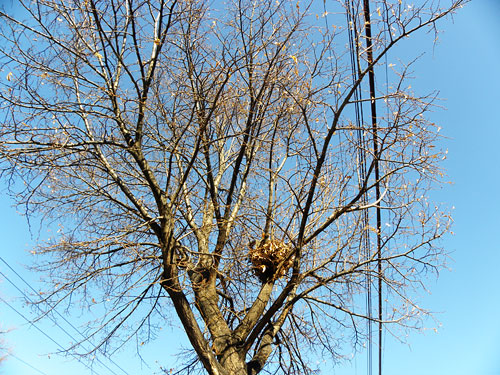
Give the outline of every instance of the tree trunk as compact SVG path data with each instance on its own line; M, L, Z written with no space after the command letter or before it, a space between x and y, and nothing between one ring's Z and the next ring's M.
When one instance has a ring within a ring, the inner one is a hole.
M237 349L233 347L229 347L227 350L227 354L223 355L220 361L223 368L227 371L226 375L247 375L247 368L245 360L245 355L237 350Z

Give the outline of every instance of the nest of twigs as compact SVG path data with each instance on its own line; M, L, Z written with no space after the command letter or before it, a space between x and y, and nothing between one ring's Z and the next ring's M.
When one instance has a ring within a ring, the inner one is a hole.
M277 279L285 276L287 272L293 265L293 258L291 255L291 248L281 240L271 239L264 240L259 243L252 242L250 245L249 254L249 260L253 267L254 272L261 282L265 282L271 279Z

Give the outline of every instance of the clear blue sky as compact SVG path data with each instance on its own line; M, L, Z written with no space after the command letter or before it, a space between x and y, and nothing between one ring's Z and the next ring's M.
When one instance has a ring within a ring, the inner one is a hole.
M441 144L450 151L445 165L451 184L433 193L436 199L455 207L453 234L446 238L444 245L451 253L450 272L443 270L438 281L429 283L430 295L421 294L422 305L435 312L441 324L436 333L431 329L422 334L414 333L407 338L407 344L399 343L386 334L383 366L385 375L401 374L410 375L500 375L500 325L498 316L500 309L500 244L497 236L500 231L499 165L500 115L497 108L500 83L500 42L497 38L500 34L500 0L474 0L451 19L441 23L441 33L437 45L433 48L431 41L423 35L408 44L405 53L419 54L423 51L427 51L415 68L416 79L411 85L421 93L437 89L447 110L437 110L432 115L432 120L440 124L446 137ZM67 358L46 354L57 351L57 347L33 327L25 324L21 318L0 300L0 320L2 329L12 329L5 337L6 343L16 356L48 375L67 373L75 375L90 374L89 370L73 358ZM0 255L26 279L35 286L39 277L22 267L30 261L27 251L33 242L26 223L11 207L12 202L2 194L0 201L1 216L0 221ZM165 367L174 366L173 350L183 338L181 334L165 328L158 339L143 351L145 362L151 367L141 364L133 345L111 358L131 374L152 374L158 371L156 360ZM27 317L33 318L33 310L21 302L20 295L0 274L0 296ZM341 375L366 374L366 356L362 352L352 363L332 369L330 373ZM12 356L0 369L0 375L41 374ZM43 320L37 326L66 346L71 340L48 320ZM19 285L23 283L1 262L0 270ZM103 375L114 374L110 370L97 365L97 373ZM101 358L117 374L125 374L109 362Z

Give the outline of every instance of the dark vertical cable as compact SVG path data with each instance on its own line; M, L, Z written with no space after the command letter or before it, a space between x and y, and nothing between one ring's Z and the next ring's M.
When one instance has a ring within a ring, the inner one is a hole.
M365 29L367 48L367 61L369 68L368 74L369 76L369 85L371 114L373 138L374 158L375 187L376 201L378 202L380 198L380 181L379 162L379 150L377 128L377 123L375 83L373 60L373 51L371 27L370 8L369 0L363 0L364 15L365 21ZM378 308L379 327L378 331L379 351L378 361L379 375L382 375L382 275L381 252L382 245L381 236L381 214L380 203L378 203L376 209L377 243L377 261L378 283Z
M356 131L359 144L358 153L358 182L361 189L367 177L366 164L366 143L364 135L363 122L364 116L363 111L361 86L359 85L355 91L354 96ZM359 59L359 54L358 43L359 37L357 29L355 14L356 14L352 0L346 0L345 4L348 32L351 65L353 85L356 85L357 80L361 79ZM366 278L366 289L367 293L366 298L367 334L367 375L372 375L373 364L373 348L372 325L372 281L368 263L367 263ZM362 248L366 259L370 259L370 244L369 221L368 211L364 210L362 214L362 219L364 226L360 248ZM362 202L366 204L368 200L365 193L362 198Z

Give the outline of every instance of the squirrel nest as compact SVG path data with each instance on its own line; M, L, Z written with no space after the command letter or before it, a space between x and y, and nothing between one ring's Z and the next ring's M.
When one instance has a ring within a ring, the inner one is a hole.
M265 240L256 244L254 240L250 243L249 256L249 260L253 266L254 272L261 282L264 282L272 278L277 279L284 276L292 265L294 260L293 256L290 256L290 247L280 240L273 239L271 240ZM289 259L285 260L286 256Z

